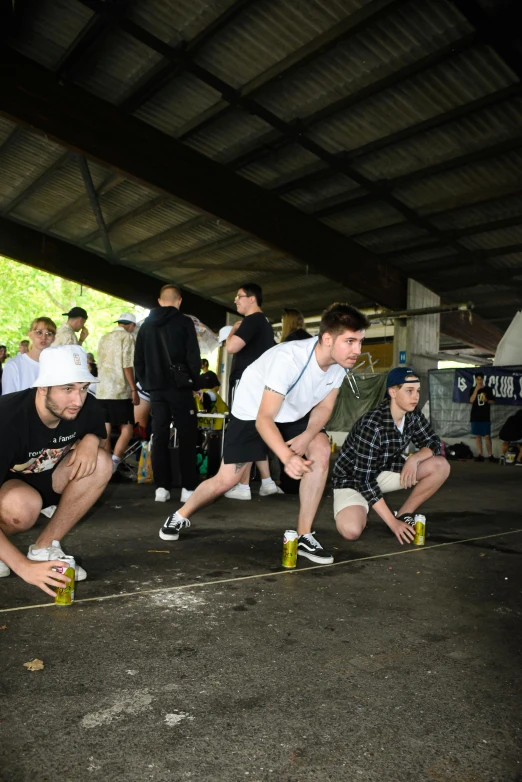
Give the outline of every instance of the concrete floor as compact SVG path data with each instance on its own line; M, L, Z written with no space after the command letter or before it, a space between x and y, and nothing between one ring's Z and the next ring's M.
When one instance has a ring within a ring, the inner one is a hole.
M44 607L48 597L13 576L0 582L0 638L1 650L0 779L4 782L85 781L135 782L176 780L235 782L352 780L388 782L513 782L522 780L520 662L521 621L522 469L456 462L449 483L426 506L429 536L425 549L401 548L375 515L360 541L351 545L338 537L332 521L331 490L325 494L316 525L322 544L335 548L336 565L281 573L279 562L283 530L294 525L297 498L276 496L245 503L223 499L194 518L192 527L178 543L165 543L156 535L162 520L178 503L154 504L152 486L111 485L92 514L69 535L64 548L82 559L90 578L77 586L77 601L72 608ZM44 661L44 671L30 672L22 664L36 657ZM22 549L34 540L34 531L16 539Z

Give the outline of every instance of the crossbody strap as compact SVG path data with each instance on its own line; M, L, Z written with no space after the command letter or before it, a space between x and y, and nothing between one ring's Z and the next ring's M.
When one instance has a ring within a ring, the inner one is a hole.
M315 348L318 343L318 338L314 344L306 362L300 373L297 378L293 383L287 390L286 395L288 395L295 387L302 377L308 366L312 358ZM351 370L345 368L345 375L348 379L351 390L355 397L358 399L360 398L360 393L354 376Z
M172 364L172 361L169 353L166 339L165 334L162 328L160 328L159 331L160 340L163 346L168 359L168 364L169 368Z
M314 344L306 362L299 375L292 385L287 389L286 396L290 393L297 384L302 377L310 362L316 346L318 343L318 338Z

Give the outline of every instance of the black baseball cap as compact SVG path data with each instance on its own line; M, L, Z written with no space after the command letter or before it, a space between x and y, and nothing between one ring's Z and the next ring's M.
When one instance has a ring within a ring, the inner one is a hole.
M419 382L419 378L418 373L411 368L403 367L395 367L388 374L386 384L386 388L397 385L401 385L406 382L408 383ZM416 379L406 380L407 377L413 377Z
M67 313L62 313L62 315L71 318L75 318L80 317L87 320L88 316L87 312L83 308L79 307L74 307Z

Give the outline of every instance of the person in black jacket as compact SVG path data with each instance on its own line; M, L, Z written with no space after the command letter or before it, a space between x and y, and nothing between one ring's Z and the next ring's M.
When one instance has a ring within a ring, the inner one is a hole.
M171 420L175 423L179 438L179 451L182 486L181 501L187 500L198 483L198 473L196 459L197 433L197 421L193 393L199 386L201 359L194 323L179 311L182 300L180 289L169 283L160 290L159 307L152 309L138 332L134 361L136 378L144 390L150 394L152 410L152 465L156 487L155 501L166 502L170 497L172 478L168 448Z

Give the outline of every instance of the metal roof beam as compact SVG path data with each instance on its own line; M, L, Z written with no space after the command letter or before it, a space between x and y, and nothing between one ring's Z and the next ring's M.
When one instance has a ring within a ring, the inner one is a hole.
M60 60L55 69L56 75L63 81L73 79L86 65L93 53L95 47L99 46L118 25L120 21L124 16L131 0L106 0L100 4L99 8L86 26L84 27Z
M255 77L250 81L242 86L239 91L242 97L252 97L256 94L278 83L323 55L341 43L364 31L368 26L374 23L382 16L405 4L405 0L374 0L365 6L352 13L340 22L316 37L272 66L266 71ZM182 128L179 135L181 140L185 140L231 111L232 107L224 101L219 101Z
M31 125L55 140L162 192L183 200L204 212L218 216L232 226L310 265L319 263L322 271L341 284L347 284L364 295L386 306L403 306L405 296L405 282L394 268L379 265L372 253L270 194L260 187L133 117L125 115L117 108L71 84L60 85L52 73L4 46L0 51L0 112L20 123Z
M49 237L36 230L7 219L0 217L0 254L12 259L93 288L145 307L156 307L158 294L164 280L158 279L125 266L115 267L105 259L96 254L54 237ZM192 292L183 290L183 310L194 315L212 328L219 328L225 322L226 308Z
M143 215L172 199L167 196L159 196L126 213L115 219L106 226L109 233ZM100 235L99 229L90 233L77 242L80 246L85 246L96 240Z
M503 101L514 97L522 93L522 84L516 83L496 92L492 92L473 101L427 119L348 151L339 153L340 160L344 157L353 160L369 155L428 131L451 123L461 118L467 117L487 107L497 105ZM327 167L320 170L304 176L293 179L280 186L269 189L278 195L283 195L296 189L312 185L332 175L331 170Z
M86 206L90 202L87 193L83 193L67 206L60 210L46 221L38 227L47 232L53 227L66 219L73 214ZM98 195L102 195L117 187L120 183L126 179L122 175L110 174L97 189Z
M459 55L464 51L471 48L477 41L477 33L470 33L463 36L444 47L380 79L376 80L345 97L301 119L299 123L301 132L305 132L315 125L362 102L368 98L393 86L400 82L432 68L444 61ZM275 135L271 134L266 141L249 151L228 163L236 169L242 168L259 159L267 153L280 149L288 144L288 140ZM181 135L179 140L185 140L185 136Z
M7 216L16 209L19 205L50 180L56 172L62 169L70 160L71 153L67 151L35 180L6 206L2 212L3 217Z
M236 0L227 8L191 41L185 41L173 50L178 53L169 57L166 63L162 63L148 72L137 87L133 86L132 90L123 100L120 104L120 108L124 111L132 113L149 100L168 83L185 71L187 59L193 56L222 29L249 6L253 4L254 0ZM145 38L142 30L134 23L129 20L122 23L123 29L142 42L149 46L155 42L149 33ZM164 50L162 45L162 52L164 56Z

